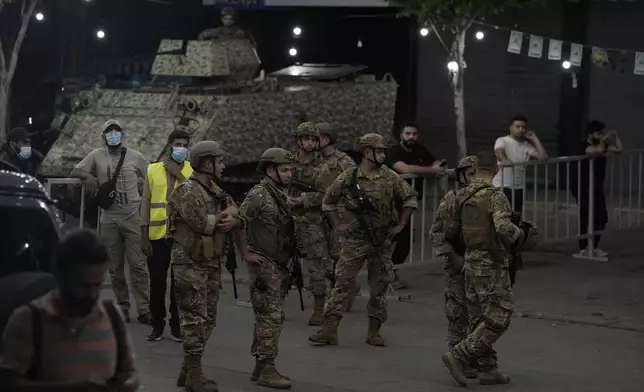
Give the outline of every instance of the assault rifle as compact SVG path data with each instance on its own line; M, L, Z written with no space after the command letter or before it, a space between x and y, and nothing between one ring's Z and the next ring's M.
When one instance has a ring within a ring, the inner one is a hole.
M509 271L511 284L514 285L516 280L516 274L518 270L523 268L523 263L522 258L520 253L513 253L511 256ZM521 213L519 212L513 212L511 219L512 223L521 228L522 224Z
M355 211L360 226L366 233L370 242L375 249L379 248L380 245L374 232L372 223L371 214L377 210L374 201L369 196L361 187L357 181L357 168L353 171L352 183L349 189L358 202L358 207Z
M308 183L300 180L295 179L291 179L290 185L295 187L305 192L319 192L316 187L311 184Z
M303 297L303 286L304 288L303 274L301 262L301 257L303 257L297 245L291 259L292 263L288 288L290 289L294 284L297 287L299 298L301 312L305 310L304 306Z

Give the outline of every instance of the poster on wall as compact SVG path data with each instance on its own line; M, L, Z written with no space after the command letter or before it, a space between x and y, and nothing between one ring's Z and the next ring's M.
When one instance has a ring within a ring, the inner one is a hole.
M548 59L550 60L554 60L558 61L561 60L562 56L562 42L563 41L559 40L550 39L549 46L548 55Z
M523 33L519 31L511 30L510 35L508 47L508 52L516 54L520 54L521 53L523 37Z

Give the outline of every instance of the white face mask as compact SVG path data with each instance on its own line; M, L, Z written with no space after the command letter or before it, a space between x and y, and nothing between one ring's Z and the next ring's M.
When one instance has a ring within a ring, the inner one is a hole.
M113 130L105 134L105 138L108 145L113 147L118 145L121 144L122 133L116 130Z
M20 151L19 156L21 159L26 160L30 158L32 154L32 150L31 147L20 147Z

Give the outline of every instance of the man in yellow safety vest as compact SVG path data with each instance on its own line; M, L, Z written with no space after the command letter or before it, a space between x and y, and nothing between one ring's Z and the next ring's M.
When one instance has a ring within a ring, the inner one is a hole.
M150 307L152 331L147 337L147 341L160 341L163 337L165 326L166 309L165 302L166 297L167 275L170 263L172 240L167 234L167 201L178 184L192 175L193 169L187 160L190 135L181 130L174 130L168 138L168 146L160 161L149 165L144 186L141 208L142 250L148 255L147 261L150 277ZM171 272L170 303L170 326L171 332L170 339L180 342L181 338L179 317L174 288L174 274Z

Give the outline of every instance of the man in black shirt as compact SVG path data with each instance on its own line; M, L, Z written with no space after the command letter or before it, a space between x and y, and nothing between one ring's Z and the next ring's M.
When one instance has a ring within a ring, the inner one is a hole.
M593 232L604 230L608 220L608 215L604 190L604 185L606 174L606 153L618 153L622 151L622 143L616 131L606 131L605 123L596 120L589 122L586 129L587 137L580 147L580 155L589 155L589 159L581 160L580 178L577 178L578 174L577 167L571 167L570 191L578 202L580 218L580 232L582 236L588 233L590 194L589 184L590 174L590 160L593 159ZM573 255L573 257L607 257L608 253L597 247L601 238L601 234L593 235L593 254L591 255L588 246L588 239L579 239L580 252Z
M423 145L418 142L419 133L416 125L411 123L406 123L400 129L400 142L388 149L387 154L388 165L394 170L400 174L414 174L422 176L432 175L441 176L445 174L447 160L437 160L431 152ZM396 244L392 256L392 261L394 265L401 265L409 255L411 234L410 229L410 223L408 222L404 229L394 238ZM401 281L394 270L395 278L391 286L395 289L401 289L406 287L405 282ZM423 178L416 178L414 186L420 197L422 197L423 187ZM406 179L411 185L412 179Z

